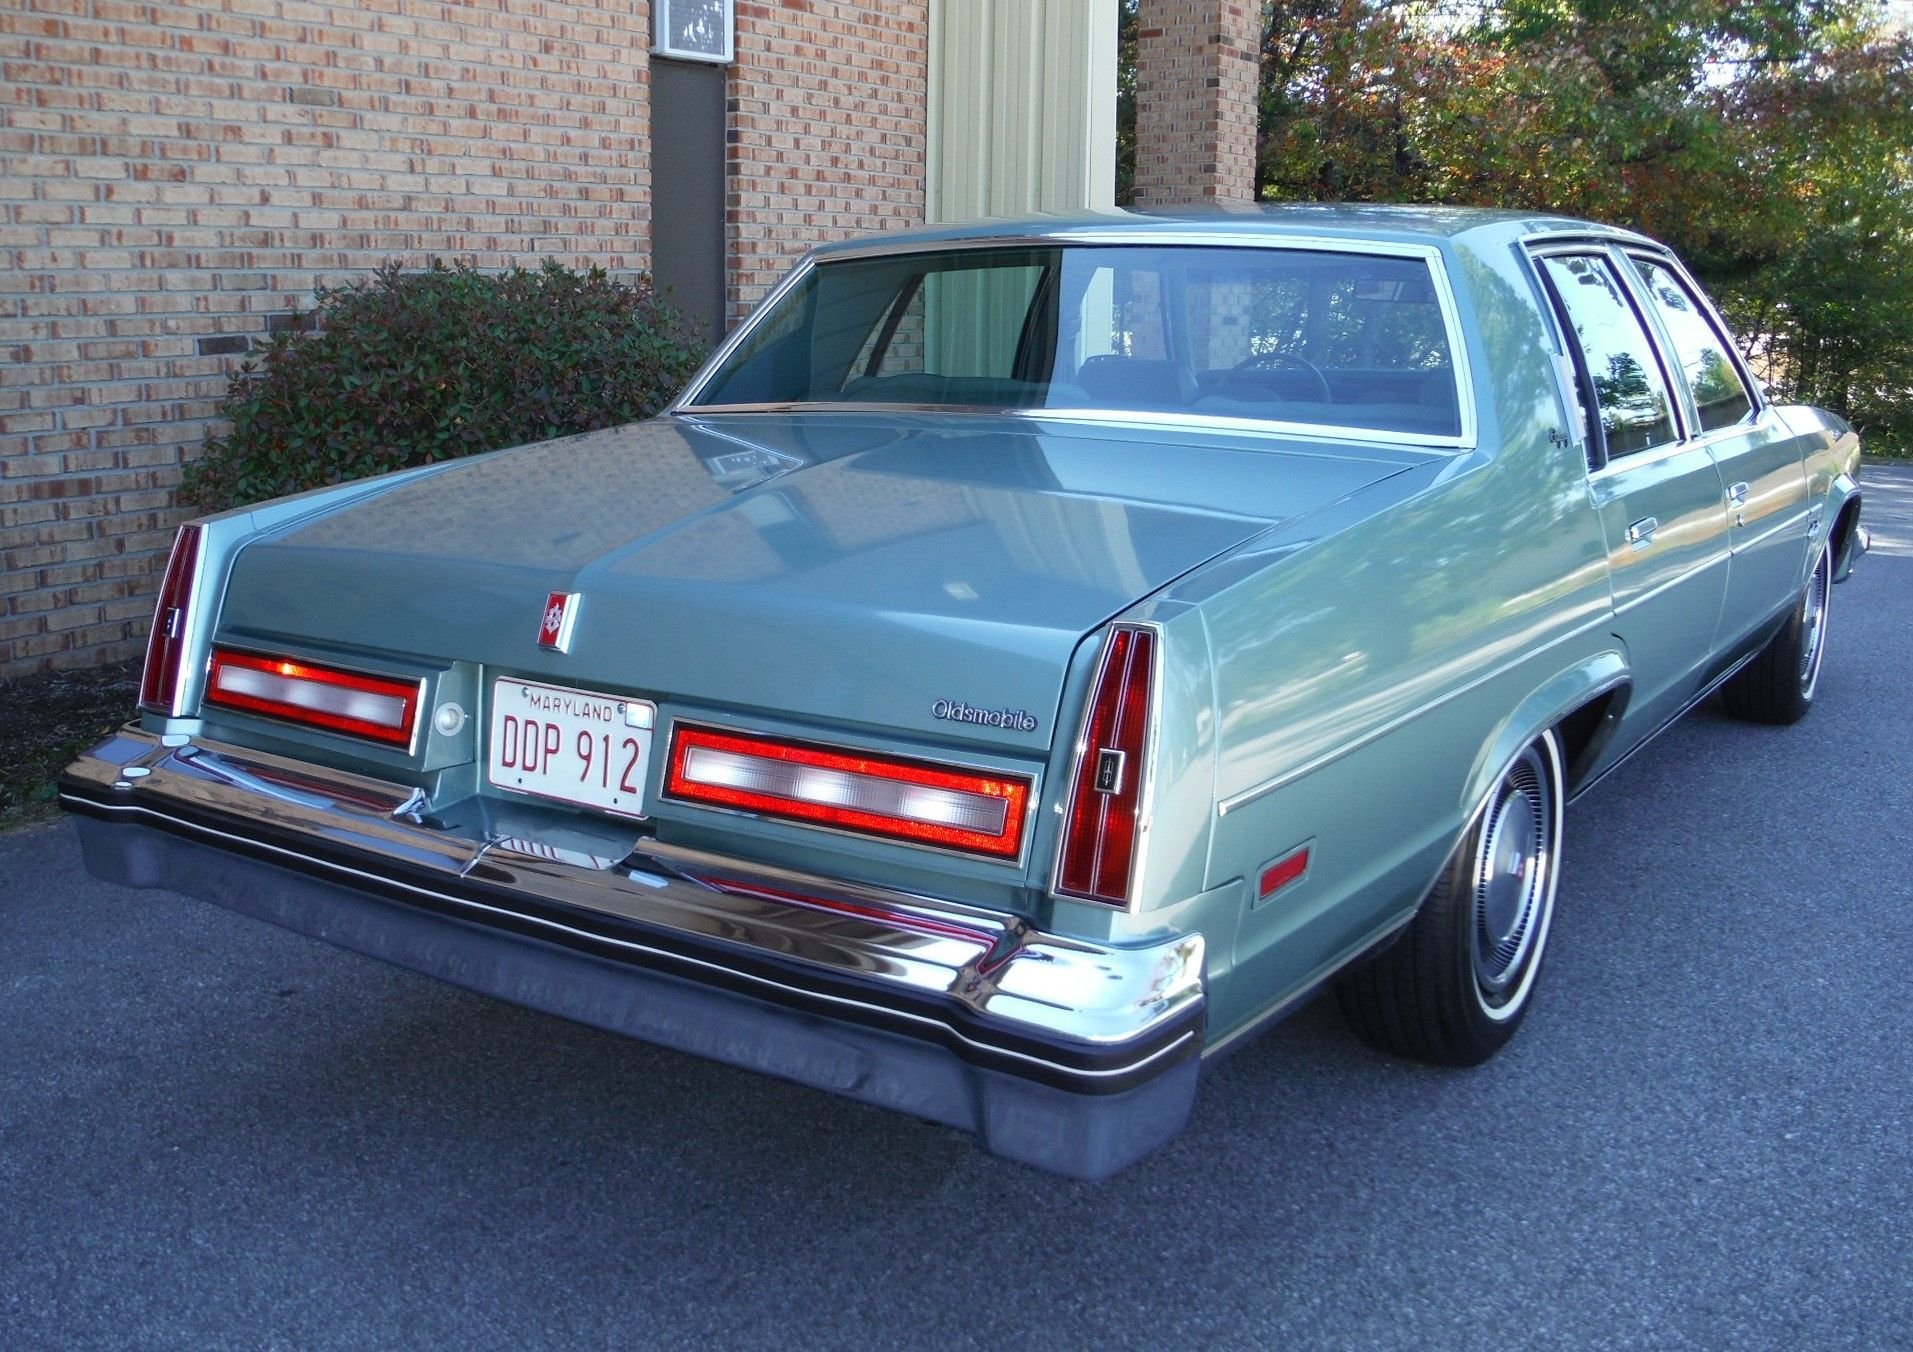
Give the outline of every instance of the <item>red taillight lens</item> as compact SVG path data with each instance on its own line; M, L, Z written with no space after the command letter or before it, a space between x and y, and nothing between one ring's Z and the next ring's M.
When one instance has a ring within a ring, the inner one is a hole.
M182 664L187 642L187 627L201 549L201 527L195 524L182 525L176 536L159 592L142 675L140 705L149 710L169 717L182 714Z
M681 724L674 731L665 791L672 798L1007 859L1020 854L1030 787L1028 780Z
M1079 760L1067 808L1055 888L1058 893L1126 906L1136 852L1148 735L1153 713L1151 706L1156 638L1151 629L1117 626L1110 631L1087 713Z
M248 711L404 748L411 747L422 693L422 682L366 675L321 665L215 649L205 697L208 704Z

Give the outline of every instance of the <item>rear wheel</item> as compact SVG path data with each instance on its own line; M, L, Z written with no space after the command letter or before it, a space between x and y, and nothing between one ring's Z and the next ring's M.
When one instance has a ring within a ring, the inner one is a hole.
M1394 944L1340 979L1337 990L1344 1012L1357 1033L1383 1051L1435 1064L1461 1066L1484 1062L1512 1037L1530 1003L1549 933L1557 887L1563 800L1562 759L1558 737L1550 730L1528 746L1503 773L1406 930Z
M1787 623L1749 663L1721 688L1723 706L1737 718L1785 726L1799 721L1812 706L1824 653L1833 570L1831 549L1823 546L1807 583Z

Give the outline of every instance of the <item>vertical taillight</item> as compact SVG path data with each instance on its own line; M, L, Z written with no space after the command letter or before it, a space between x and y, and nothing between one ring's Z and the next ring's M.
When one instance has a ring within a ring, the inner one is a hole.
M183 712L181 705L182 664L188 638L187 624L201 550L201 526L188 524L179 528L160 588L142 676L140 703L146 710L173 717Z
M1151 721L1156 639L1154 630L1118 625L1110 630L1085 718L1084 731L1065 816L1055 887L1058 893L1126 906L1137 852L1146 753Z

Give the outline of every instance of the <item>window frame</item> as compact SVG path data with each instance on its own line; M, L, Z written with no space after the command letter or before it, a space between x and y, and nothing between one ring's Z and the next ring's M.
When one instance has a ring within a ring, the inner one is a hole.
M1687 441L1705 441L1743 431L1757 422L1767 405L1765 393L1747 365L1737 343L1708 297L1672 252L1628 244L1618 251L1626 261L1627 280L1640 294L1639 308L1650 318L1677 375L1683 403L1691 429ZM1662 320L1645 277L1639 273L1637 263L1644 261L1671 274L1721 345L1749 400L1749 410L1734 422L1712 429L1702 426L1698 401L1685 373L1685 364L1672 334Z
M1697 425L1686 392L1684 373L1676 381L1677 368L1670 365L1671 348L1657 319L1648 315L1640 281L1618 243L1610 238L1579 236L1530 243L1525 251L1533 278L1546 300L1558 341L1576 376L1573 391L1585 421L1579 437L1587 443L1586 461L1591 476L1615 467L1639 465L1677 453L1693 444ZM1605 425L1599 415L1600 403L1584 349L1565 303L1543 263L1551 259L1576 257L1600 259L1617 282L1622 297L1649 346L1667 394L1674 435L1668 442L1619 455L1610 452Z
M670 40L670 22L673 0L652 0L653 40L649 53L663 58L708 64L727 65L735 63L736 0L719 0L723 10L723 44L720 54L672 46Z

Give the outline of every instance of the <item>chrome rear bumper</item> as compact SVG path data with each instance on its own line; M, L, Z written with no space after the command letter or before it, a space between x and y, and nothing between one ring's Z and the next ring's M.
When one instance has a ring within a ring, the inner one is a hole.
M86 863L95 876L124 885L173 889L485 993L671 1047L769 1073L971 1131L994 1153L1083 1178L1113 1173L1181 1129L1192 1101L1203 1031L1202 938L1192 935L1141 947L1120 947L1043 934L1012 916L651 842L616 859L529 839L472 836L438 822L420 791L216 742L167 739L130 726L80 758L61 779L61 804L78 815Z

